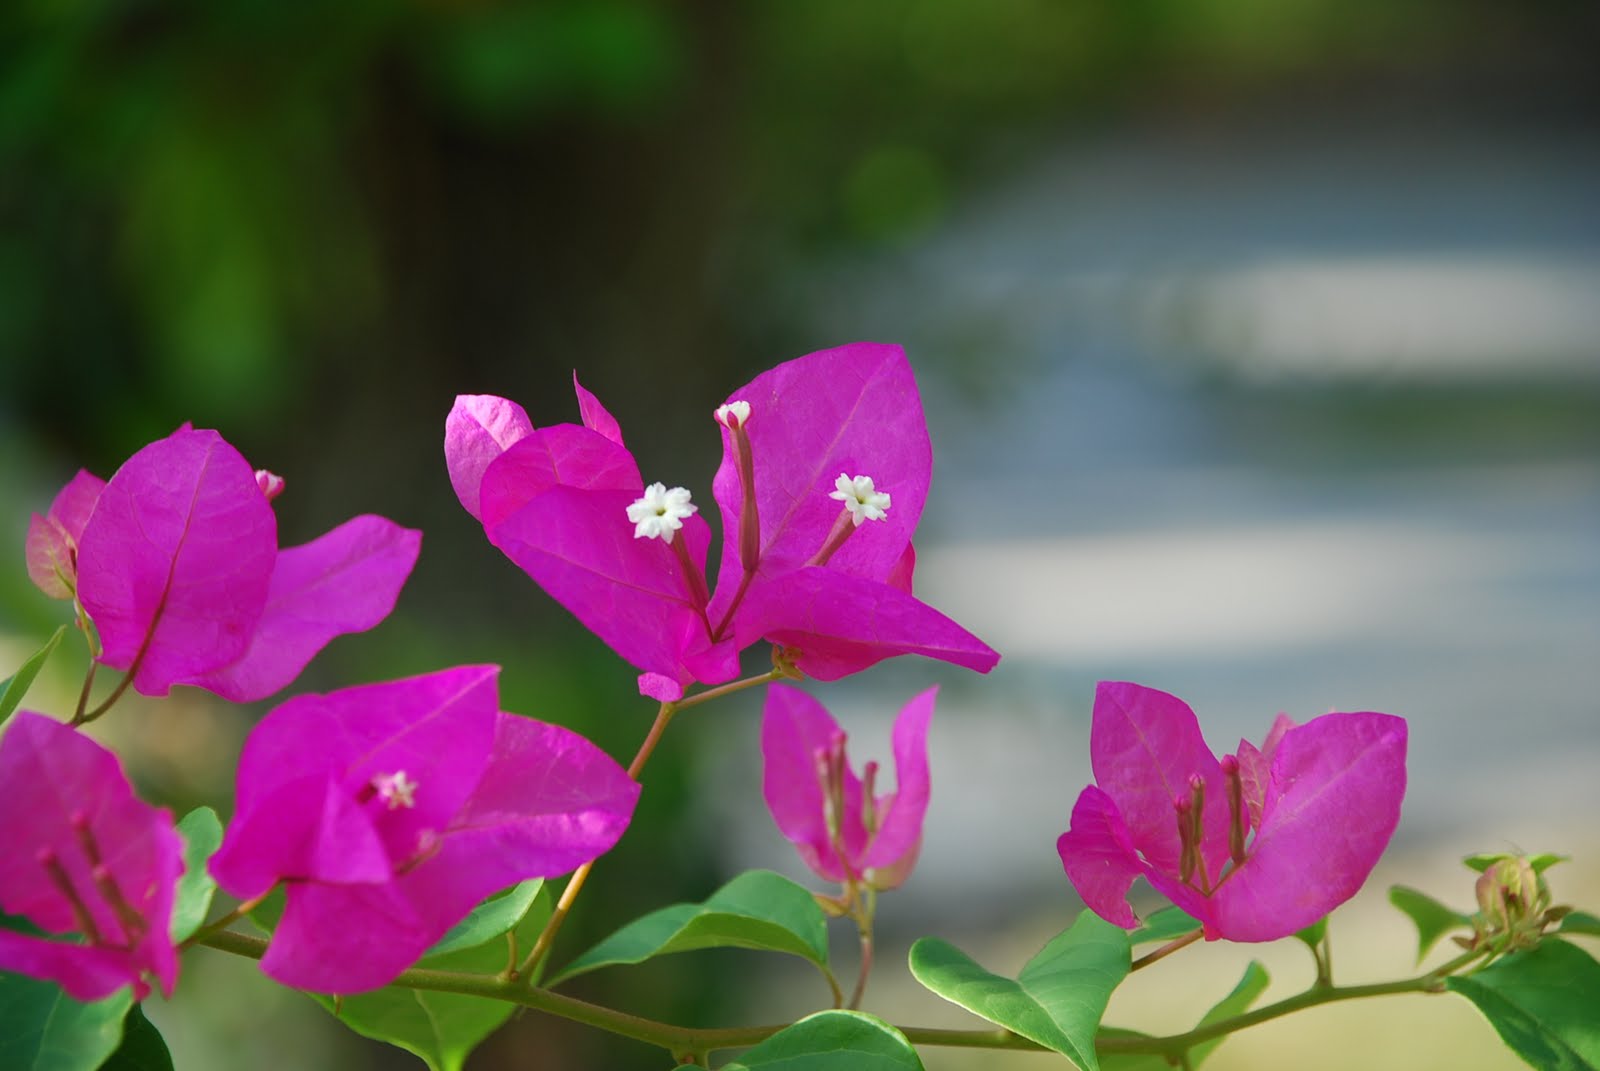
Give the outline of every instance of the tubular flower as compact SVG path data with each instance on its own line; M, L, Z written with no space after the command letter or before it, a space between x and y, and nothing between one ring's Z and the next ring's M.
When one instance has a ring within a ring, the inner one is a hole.
M165 696L176 683L199 686L233 701L259 700L286 687L334 636L372 628L390 613L420 550L420 534L373 515L358 516L303 546L279 550L275 515L268 501L283 490L282 478L254 468L216 432L185 427L135 453L105 484L83 471L67 485L44 516L35 515L26 541L30 575L47 595L77 599L93 623L103 648L98 661L131 674L133 687L144 695Z
M884 889L898 887L909 875L919 851L930 791L926 740L937 693L936 686L916 696L899 712L892 734L896 784L893 792L876 792L878 763L869 762L859 778L845 755L846 736L820 702L799 689L776 684L769 686L762 727L764 796L778 828L795 846L806 865L825 880Z
M1091 732L1091 759L1097 783L1082 790L1057 848L1067 875L1088 906L1106 920L1131 928L1138 922L1125 898L1134 879L1142 875L1158 891L1202 923L1207 940L1267 941L1290 935L1321 918L1360 890L1397 826L1405 784L1405 720L1382 713L1332 713L1298 726L1280 714L1259 749L1242 740L1237 753L1218 760L1205 744L1192 709L1171 694L1129 683L1103 682L1097 688Z
M714 594L708 594L705 566L711 531L685 489L645 483L613 417L575 381L583 424L535 428L519 406L495 396L459 396L446 423L445 453L456 494L495 545L622 657L641 670L640 691L664 701L680 698L688 682L721 683L738 674L738 652L763 639L787 647L787 661L814 678L834 679L896 654L919 653L987 672L999 656L961 626L910 595L914 559L911 541L931 477L931 449L914 377L900 347L859 342L786 362L734 392L713 414L724 440L724 458L712 484L726 535Z
M640 788L609 756L570 730L499 711L495 666L465 666L403 680L293 698L274 709L251 733L240 760L236 812L209 867L221 888L246 901L286 882L286 907L261 967L285 985L328 993L352 993L383 986L413 962L486 896L523 879L561 875L609 850L630 822Z
M0 743L0 779L15 802L0 826L0 910L24 917L48 934L80 934L81 944L0 928L0 969L57 981L74 1000L95 1001L131 984L140 1000L150 992L150 978L170 997L179 969L170 929L175 885L183 869L183 845L168 812L143 803L134 794L115 756L88 736L39 714L19 711Z

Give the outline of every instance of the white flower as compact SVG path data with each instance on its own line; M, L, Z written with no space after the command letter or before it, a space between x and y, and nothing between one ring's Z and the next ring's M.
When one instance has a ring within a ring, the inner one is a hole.
M402 807L411 808L415 806L414 794L418 784L409 779L404 770L398 770L392 774L380 775L374 778L372 783L379 798L383 800L391 811Z
M750 414L750 406L748 402L740 400L735 400L719 407L715 412L715 418L718 423L730 429L745 426L748 422Z
M697 508L691 501L690 491L681 487L668 488L658 482L647 487L643 496L627 507L627 519L635 524L634 538L660 538L670 545L674 535L682 526L683 520L697 512Z
M884 520L892 499L888 493L877 491L871 476L859 475L852 478L841 472L836 481L836 490L828 497L843 502L845 508L852 516L853 525L859 527L864 520Z

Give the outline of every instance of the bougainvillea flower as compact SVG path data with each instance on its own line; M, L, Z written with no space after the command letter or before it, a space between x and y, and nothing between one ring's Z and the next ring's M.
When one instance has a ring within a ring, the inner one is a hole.
M460 396L447 420L445 449L452 481L465 508L482 522L491 541L621 656L642 670L640 690L663 701L679 698L690 680L714 685L737 675L737 652L763 639L788 647L788 661L809 675L830 680L901 653L920 653L986 672L999 660L997 654L960 626L910 595L915 555L910 541L931 481L931 450L915 379L900 347L861 342L790 361L754 379L714 412L724 438L724 459L712 484L726 533L715 595L708 595L705 565L710 530L685 488L645 483L616 422L593 395L575 383L583 424L534 429L521 408L494 396Z
M287 985L327 993L353 993L384 985L412 963L486 896L523 879L561 875L609 850L630 822L640 788L610 757L571 730L498 711L496 666L466 666L403 680L293 698L277 707L253 730L240 759L235 815L209 868L221 887L243 900L258 898L279 882L286 882L286 908L262 964L265 973Z
M1237 754L1217 759L1206 745L1191 707L1170 694L1128 683L1102 682L1098 687L1092 716L1091 757L1097 784L1083 789L1057 847L1067 875L1087 905L1104 919L1129 928L1138 923L1126 899L1131 883L1139 876L1202 924L1207 939L1269 942L1312 924L1355 894L1367 878L1397 826L1405 784L1406 722L1382 713L1332 713L1298 726L1280 714L1260 749L1242 740Z
M918 854L930 792L926 739L938 689L933 687L911 699L897 716L892 735L896 787L893 792L876 791L878 763L869 761L858 778L846 755L846 735L820 702L796 688L775 684L769 686L762 729L764 763L763 790L770 811L782 834L793 843L805 864L825 880L884 889L896 887L908 877Z
M235 702L261 699L287 686L334 636L372 628L390 613L420 550L420 534L373 515L357 517L308 544L280 551L271 499L284 485L271 473L255 471L217 432L184 427L134 454L105 485L81 472L29 530L29 572L47 593L76 595L95 627L103 648L100 662L131 674L133 687L145 695L165 695L175 683L201 686Z
M0 969L57 981L74 1000L95 1001L131 984L140 1000L151 991L147 975L170 997L178 972L177 954L169 932L175 885L183 869L183 845L169 814L136 798L115 756L88 736L37 713L19 712L0 741L0 779L10 800L5 821L0 823L0 910L24 917L47 934L78 934L82 943L0 929Z

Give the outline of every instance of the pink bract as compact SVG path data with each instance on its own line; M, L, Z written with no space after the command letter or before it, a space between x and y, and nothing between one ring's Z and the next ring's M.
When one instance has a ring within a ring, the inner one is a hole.
M846 736L826 709L806 692L776 683L769 686L762 727L764 796L779 830L793 843L805 864L826 881L865 883L879 889L895 888L908 877L919 849L930 792L926 739L938 691L935 686L909 700L897 717L892 736L896 786L893 792L876 792L857 775L844 752ZM875 782L876 763L871 763L868 781Z
M0 782L14 802L0 826L0 909L24 917L49 934L81 934L84 944L0 930L0 969L57 981L74 1000L95 1001L131 984L140 1000L151 991L147 975L170 997L179 971L176 952L169 931L176 882L183 869L181 840L168 813L136 798L115 756L86 735L37 713L19 712L0 741Z
M499 711L495 666L466 666L403 680L293 698L273 710L253 731L239 763L237 811L209 868L221 887L244 900L260 896L281 881L286 883L286 908L262 965L267 974L288 985L325 993L352 993L383 986L413 962L486 896L520 880L561 875L609 850L630 821L640 788L610 757L570 730Z
M1192 709L1171 694L1129 683L1101 682L1095 697L1090 753L1098 786L1085 787L1073 810L1070 829L1057 842L1065 872L1088 906L1104 919L1129 928L1138 923L1126 899L1131 884L1139 876L1203 924L1206 938L1265 942L1289 935L1317 921L1359 891L1398 825L1405 784L1406 722L1382 713L1332 713L1298 726L1280 715L1260 750L1242 740L1233 761L1219 762L1206 745ZM1180 814L1199 808L1196 834L1180 835ZM1228 798L1236 790L1237 808Z
M100 662L131 674L133 688L146 695L166 695L174 684L198 685L237 702L263 698L285 688L334 636L372 628L390 613L420 550L420 533L375 516L359 516L311 543L279 551L275 515L252 466L216 432L184 427L135 453L105 485L81 472L29 531L29 571L49 594L54 586L76 594L104 646Z
M785 362L729 395L728 402L749 405L746 419L720 423L725 457L712 483L725 533L715 592L708 595L704 567L711 535L702 511L682 519L682 552L658 539L637 539L626 511L646 487L615 418L574 379L583 424L533 429L517 405L494 396L461 395L446 422L445 456L458 495L494 544L640 673L640 691L664 701L676 700L691 681L717 685L738 675L738 652L763 639L788 648L787 659L807 675L832 680L898 654L917 653L987 672L999 656L964 628L910 595L915 556L911 541L931 480L932 454L915 379L900 347L860 342ZM893 502L879 520L852 525L835 489L841 476L870 478Z

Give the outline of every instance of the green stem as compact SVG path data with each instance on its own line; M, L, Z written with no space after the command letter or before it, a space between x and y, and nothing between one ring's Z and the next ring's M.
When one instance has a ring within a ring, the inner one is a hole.
M678 711L727 695L782 679L787 675L783 671L776 667L766 672L711 688L685 697L671 704Z
M675 1054L690 1052L698 1054L757 1045L790 1024L724 1028L687 1028L636 1016L497 976L415 968L402 972L391 985L420 990L455 993L504 1000L656 1046ZM1421 976L1389 983L1313 989L1283 1001L1180 1034L1163 1037L1109 1037L1097 1039L1096 1048L1101 1053L1156 1054L1180 1060L1192 1046L1307 1008L1346 1000L1405 993L1439 991L1444 978L1484 955L1482 951L1469 952ZM1004 1029L960 1030L901 1026L900 1030L913 1045L1000 1050L1039 1051L1044 1047ZM267 940L230 931L207 934L199 943L256 960L266 954Z

